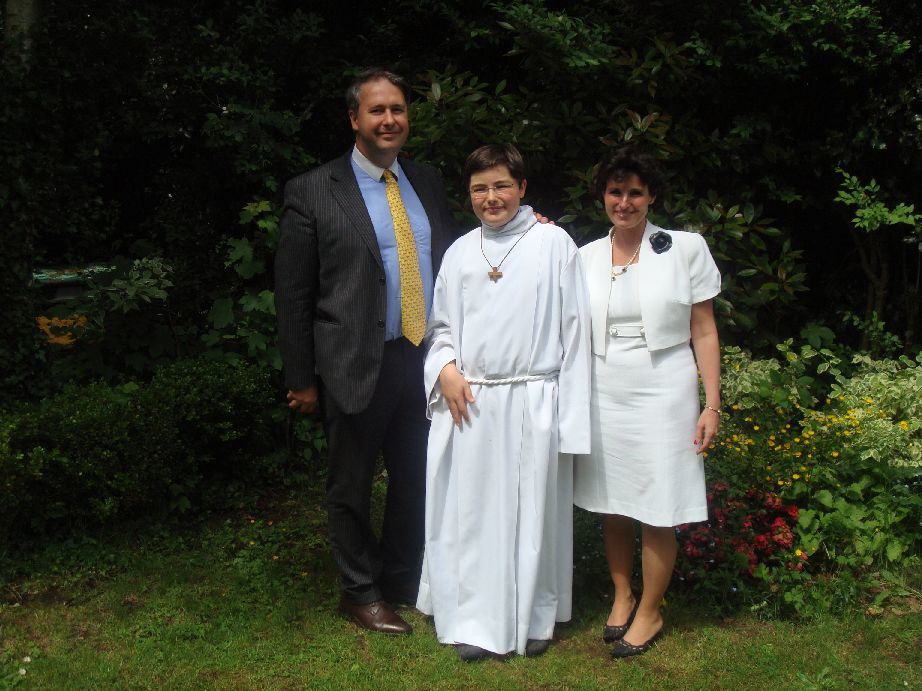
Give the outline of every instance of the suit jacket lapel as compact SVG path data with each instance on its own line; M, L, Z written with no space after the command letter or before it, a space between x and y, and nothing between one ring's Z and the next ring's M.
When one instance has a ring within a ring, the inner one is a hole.
M351 165L351 150L346 155L334 161L330 172L332 195L343 211L349 217L352 226L367 245L377 263L383 268L383 263L374 228Z

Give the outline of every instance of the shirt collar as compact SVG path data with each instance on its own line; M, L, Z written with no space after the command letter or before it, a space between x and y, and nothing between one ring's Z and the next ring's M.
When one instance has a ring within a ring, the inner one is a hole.
M354 145L352 155L352 159L359 168L360 168L374 180L379 181L381 180L385 169L378 166L372 162ZM400 177L401 171L396 158L393 163L388 169L392 171L398 180Z
M515 216L503 226L494 227L482 222L482 232L497 234L503 233L512 235L526 232L528 230L538 222L531 207L527 205L521 205Z

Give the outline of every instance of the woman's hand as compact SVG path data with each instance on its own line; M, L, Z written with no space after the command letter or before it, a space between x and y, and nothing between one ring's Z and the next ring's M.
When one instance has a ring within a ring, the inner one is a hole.
M694 443L697 447L696 453L700 454L708 448L716 435L720 424L720 414L711 408L706 407L702 410L697 423Z
M438 378L442 396L445 398L455 424L460 428L463 420L470 423L467 405L475 402L470 386L456 366L455 361L451 361L443 367Z

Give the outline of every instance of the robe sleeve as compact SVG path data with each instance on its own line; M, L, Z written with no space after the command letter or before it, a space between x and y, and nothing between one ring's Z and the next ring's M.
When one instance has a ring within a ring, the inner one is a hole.
M591 359L589 302L586 282L580 257L575 247L560 277L561 303L561 342L563 355L558 382L558 423L559 449L560 453L588 454L590 450L590 377Z
M436 279L432 307L428 323L426 336L427 350L424 365L424 382L427 399L427 417L432 420L432 408L441 395L438 378L441 371L447 363L457 360L449 320L449 297L446 279L441 270Z
M690 253L689 262L689 271L691 286L691 303L695 304L715 297L721 291L721 278L720 273L713 259L706 241L703 236L695 234L694 251Z

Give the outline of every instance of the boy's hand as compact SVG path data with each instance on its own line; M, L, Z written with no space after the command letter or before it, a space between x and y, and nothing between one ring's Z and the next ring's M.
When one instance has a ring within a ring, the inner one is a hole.
M443 367L439 375L439 381L441 392L447 403L454 422L460 428L462 424L462 419L470 423L467 404L475 402L470 386L456 366L455 361L451 361Z

